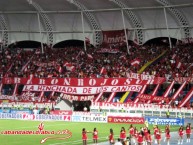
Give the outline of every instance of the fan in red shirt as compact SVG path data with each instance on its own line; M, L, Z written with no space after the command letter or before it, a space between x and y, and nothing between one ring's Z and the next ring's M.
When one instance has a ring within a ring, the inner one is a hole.
M157 140L157 144L160 145L161 141L161 131L162 130L158 129L155 134L155 139Z
M96 145L98 142L98 132L96 128L94 128L93 133L93 141Z
M179 139L178 140L178 144L181 144L179 143L183 144L183 140L184 130L183 126L180 126L179 130L178 131Z
M186 127L186 130L187 142L190 142L191 129L191 124L189 122Z
M113 129L110 129L109 142L110 145L113 145L115 143L114 136Z
M120 133L120 139L122 143L126 138L126 132L124 127L122 127Z
M143 131L140 131L137 138L138 145L143 145L144 137Z

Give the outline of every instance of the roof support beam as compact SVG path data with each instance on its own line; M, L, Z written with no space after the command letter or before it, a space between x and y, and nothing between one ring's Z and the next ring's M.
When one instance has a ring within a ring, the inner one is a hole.
M184 38L189 38L190 36L189 24L187 20L184 16L179 10L174 7L171 7L170 1L169 3L167 0L155 0L159 3L160 3L169 9L172 14L173 14L180 24L182 27L183 25L184 34ZM167 7L168 6L170 7Z
M40 5L35 2L31 0L32 1L27 0L28 3L34 7L37 11L36 13L41 16L42 20L44 24L44 26L47 32L48 32L47 35L48 42L46 43L50 44L53 44L53 32L52 34L53 29L51 21L47 15L48 14L44 13L44 11L40 6Z
M0 21L1 27L2 37L2 41L1 39L2 43L3 46L8 46L9 35L8 30L8 26L6 21L4 17L4 15L0 15Z
M136 33L138 41L139 44L143 44L143 31L140 29L138 29L142 27L142 23L140 22L138 18L134 13L134 12L128 9L125 9L129 7L128 6L119 0L110 0L113 2L123 9L124 13L127 14L127 15L131 21L133 25L133 26L137 28L136 31Z

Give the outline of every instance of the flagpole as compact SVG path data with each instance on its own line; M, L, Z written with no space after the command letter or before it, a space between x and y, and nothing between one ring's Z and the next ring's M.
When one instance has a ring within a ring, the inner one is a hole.
M85 53L86 51L86 47L85 34L84 24L84 20L83 11L81 11L81 15L82 25L82 31L83 35L84 45Z
M125 35L126 43L128 54L130 54L128 43L127 31L126 30L125 22L123 10L122 8L121 11L122 17L124 30Z
M37 13L38 19L39 30L39 34L41 39L40 38L41 42L41 52L44 53L42 41L42 37L41 26L39 13Z
M164 6L164 13L166 25L168 36L169 41L170 49L172 49L171 39L168 26L168 22L167 17L166 8Z

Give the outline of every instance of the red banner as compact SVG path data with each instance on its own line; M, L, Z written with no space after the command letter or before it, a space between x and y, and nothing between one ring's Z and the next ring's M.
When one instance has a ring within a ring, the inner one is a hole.
M54 66L58 65L56 61L54 61L46 63L35 61L33 61L33 64L40 67Z
M132 124L144 124L145 119L142 117L127 117L113 116L108 116L108 123L117 123Z
M145 101L151 100L151 102L160 102L164 100L164 101L168 101L168 98L160 96L156 96L145 94L140 94L137 96L140 100L141 99Z
M103 35L103 44L113 45L116 44L122 45L122 43L126 42L126 39L124 30L113 30L111 31L102 31ZM129 30L126 30L127 32L126 32L128 36L128 31Z
M0 100L6 100L15 101L17 97L15 96L4 95L0 95Z
M174 80L179 83L184 83L185 81L188 82L193 82L193 77L175 77Z
M110 48L99 48L101 49L96 52L99 53L116 53L120 52L119 49L115 49L114 47L114 49Z
M67 94L71 94L82 95L82 94L87 95L98 94L102 92L125 92L129 91L140 92L140 91L143 86L141 85L136 85L118 86L110 86L92 87L78 87L68 86L50 85L25 85L23 89L23 91L27 91L44 92L50 91L59 92Z
M90 101L88 100L92 101L94 99L94 95L86 96L78 96L72 95L64 94L59 96L62 97L64 99L76 101Z
M67 111L63 110L53 110L55 111L50 111L50 114L53 115L72 115L72 111L66 110Z
M132 102L133 103L115 103L101 102L92 102L92 105L90 106L95 107L99 107L114 108L119 108L117 109L123 108L128 109L135 106L144 106L144 104L136 104Z
M33 85L58 85L65 86L82 87L80 86L88 87L107 86L118 86L137 85L156 84L160 84L164 83L166 79L164 78L159 77L155 77L148 75L141 75L133 73L131 73L133 74L127 77L129 78L86 78L82 79L74 78L17 78L19 77L11 78L3 78L2 81L3 84L14 84Z

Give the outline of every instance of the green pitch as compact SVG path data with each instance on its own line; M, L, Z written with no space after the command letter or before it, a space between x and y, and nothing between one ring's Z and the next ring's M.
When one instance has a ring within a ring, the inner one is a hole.
M47 141L41 145L82 145L81 134L82 128L86 128L87 131L92 131L96 127L98 131L99 135L99 142L103 142L108 141L107 137L109 134L109 129L111 128L114 130L115 138L118 138L121 127L125 127L128 132L129 124L116 124L96 123L88 123L70 122L66 122L46 121L48 122L43 122L44 124L44 130L55 130L53 131L63 130L67 129L72 132L72 137L68 139L64 140L51 139L45 140ZM4 135L0 134L0 145L36 145L40 144L40 141L45 138L49 136L53 136L58 137L65 136L63 135ZM7 130L31 130L36 131L38 130L38 126L40 123L40 121L34 121L14 120L0 120L0 132ZM92 133L88 133L88 144L92 144ZM178 127L176 126L172 126L170 131L174 131L178 129ZM144 125L133 125L136 126L139 130L139 128L143 126ZM163 131L165 126L164 126L159 126ZM150 127L152 131L152 126L150 126Z

